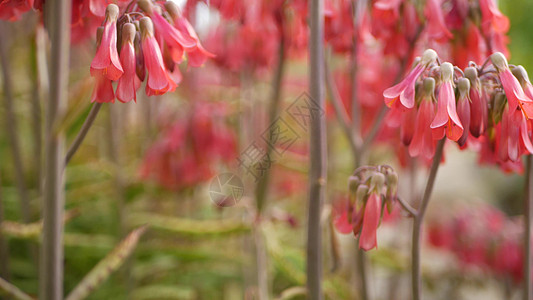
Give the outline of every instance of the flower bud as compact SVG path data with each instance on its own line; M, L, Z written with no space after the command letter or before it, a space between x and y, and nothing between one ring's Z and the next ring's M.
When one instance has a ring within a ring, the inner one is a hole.
M370 180L370 192L376 192L380 195L382 191L385 183L385 175L379 172L374 172L371 177Z
M387 189L385 199L385 203L387 207L388 212L391 213L393 208L392 204L393 204L394 199L395 201L397 196L398 178L398 174L394 171L387 171L386 176L386 183Z
M513 68L512 73L519 81L521 85L525 85L528 82L530 82L528 76L527 72L523 66L520 65L515 68Z
M138 0L137 3L140 9L144 11L146 14L151 15L153 12L153 6L150 0Z
M423 80L423 94L429 98L433 96L434 95L435 87L435 79L431 77L428 77Z
M478 78L478 73L476 68L472 67L467 67L464 71L465 77L469 79L472 84L474 84L474 82L477 82Z
M448 62L443 62L440 67L441 77L442 81L446 82L447 81L453 81L454 68L452 64Z
M367 185L363 184L362 184L358 186L355 196L355 203L360 204L365 203L366 199L368 198L369 192L369 188Z
M166 1L164 5L165 8L171 17L173 19L174 19L178 18L181 14L180 10L176 3L175 3L172 1Z
M130 23L126 23L122 28L122 42L125 43L131 43L133 44L135 38L136 32L136 30L135 25L134 25Z
M507 60L504 55L500 52L496 52L491 55L490 58L493 64L497 69L499 71L509 68Z
M154 36L154 31L153 24L150 18L148 17L144 17L139 20L141 35L143 37L147 36Z
M421 62L421 64L426 66L432 63L436 60L438 56L436 52L432 49L429 49L425 50L421 58L420 64Z
M113 4L109 4L106 8L106 12L105 14L107 23L108 22L113 21L117 21L119 14L119 8L117 5Z
M499 123L501 120L502 116L505 106L506 102L506 98L505 93L501 92L499 92L494 95L493 103L493 107L492 111L493 115L494 123Z
M470 89L470 81L466 78L459 78L457 83L457 87L459 94L459 99L468 98L469 93Z
M354 204L356 200L356 195L358 188L360 184L360 180L359 177L354 176L350 176L348 180L349 199L351 204Z

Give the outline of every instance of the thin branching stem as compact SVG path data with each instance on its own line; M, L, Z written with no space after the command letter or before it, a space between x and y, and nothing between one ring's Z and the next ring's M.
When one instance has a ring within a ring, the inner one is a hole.
M65 160L65 166L68 164L81 145L86 136L93 124L102 106L102 103L94 103L89 113L76 137L69 148Z

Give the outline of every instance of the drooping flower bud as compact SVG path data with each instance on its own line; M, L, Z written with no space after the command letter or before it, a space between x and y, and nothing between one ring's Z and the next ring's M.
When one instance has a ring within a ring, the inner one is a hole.
M433 137L438 140L443 138L446 135L450 140L457 141L462 136L464 128L457 114L455 96L453 86L453 80L454 68L452 64L446 62L440 65L441 82L442 81L439 92L438 99L437 113L430 126L433 130Z
M122 35L123 41L120 56L120 60L124 70L124 75L119 79L116 93L117 99L122 102L130 102L132 99L136 101L136 92L140 86L141 83L136 74L136 61L134 43L136 33L136 29L134 25L129 23L123 25Z
M154 31L151 19L147 17L140 18L141 40L144 61L148 75L146 87L146 94L149 96L156 95L160 95L170 91L174 91L177 85L170 77L164 64L163 58L158 44L154 37Z
M381 194L383 190L385 183L385 177L383 173L379 172L374 172L370 178L370 185L369 189L371 193L376 193Z
M118 6L114 4L107 5L105 22L100 44L99 44L97 52L91 64L91 75L95 77L100 76L104 76L110 80L116 80L124 73L119 59L117 48L117 41L116 24L119 12Z
M396 85L385 90L383 94L386 103L388 107L392 107L395 102L399 99L401 106L408 109L414 107L415 101L415 87L416 81L421 74L432 64L436 61L437 55L435 51L431 49L429 49L424 52L421 60L409 73L401 82Z
M477 138L482 135L485 131L488 125L488 105L486 96L481 88L481 84L476 68L472 67L469 67L464 70L465 77L469 79L470 83L470 92L469 94L471 102L471 109L470 124L469 128L470 132L473 136Z
M518 106L529 120L530 119L533 118L533 99L531 99L525 94L523 89L518 80L511 72L508 65L507 61L504 55L500 52L496 52L490 56L493 65L496 67L501 84L502 85L508 100L510 110L515 110Z

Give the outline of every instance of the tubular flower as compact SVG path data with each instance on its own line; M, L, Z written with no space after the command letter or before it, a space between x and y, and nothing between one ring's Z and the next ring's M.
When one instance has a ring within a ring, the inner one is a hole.
M514 161L518 161L523 153L533 153L533 145L529 137L528 130L527 120L519 109L512 109L509 106L505 108L502 116L500 137L499 152L500 159L504 161L509 160Z
M432 77L424 79L423 85L423 94L421 98L421 102L417 112L414 135L408 150L410 156L415 157L420 155L427 159L431 159L434 154L436 146L436 140L433 139L432 132L430 125L435 116L435 99L434 97L435 81Z
M505 33L509 30L510 24L509 20L498 8L494 0L480 0L479 4L482 16L482 25L484 29L488 31L489 28L501 33Z
M156 95L160 95L170 91L174 91L177 85L170 77L165 66L159 45L154 37L153 25L151 19L147 17L143 17L140 21L142 46L144 61L148 74L146 89L146 94L149 96Z
M185 36L195 41L196 45L193 49L185 49L188 59L188 65L195 67L199 67L203 65L207 59L215 57L215 55L205 49L201 43L198 36L195 31L193 27L186 18L183 17L180 12L179 9L175 3L171 1L165 2L165 7L174 21L174 26Z
M139 7L150 16L153 23L157 31L162 37L166 44L168 45L173 61L179 64L183 59L184 50L190 51L196 49L196 41L188 35L185 35L180 31L171 25L153 6L150 0L140 0L138 3Z
M468 79L464 78L460 78L457 85L459 97L458 98L457 109L457 113L462 124L466 128L470 127L471 110L470 105L469 93L470 87L470 83ZM462 135L457 142L458 142L459 146L461 147L465 146L468 136L468 130L464 130Z
M92 76L104 76L110 80L117 80L124 73L121 65L117 50L117 28L116 24L119 12L118 6L111 4L107 6L105 22L101 41L96 54L91 64L90 70Z
M438 96L437 113L430 126L433 130L433 135L435 139L441 139L446 135L450 140L457 141L462 136L464 128L457 114L455 97L453 85L453 79L454 67L449 63L445 62L440 66L441 76L441 84Z
M471 135L477 138L481 136L485 131L488 125L488 105L486 97L484 97L483 92L481 88L481 83L478 77L478 73L475 67L469 67L465 69L465 77L469 79L470 83L470 90L469 95L471 103L470 116L470 124L469 129Z
M101 73L96 73L94 76L96 80L96 84L91 97L91 102L104 103L110 102L114 104L115 97L113 89L112 82L105 74ZM104 27L99 27L97 30L97 38L98 46L100 45L104 31Z
M132 100L136 100L136 92L140 86L140 81L136 73L136 64L135 51L133 43L135 38L135 26L130 23L123 25L122 36L122 46L120 54L120 60L124 70L124 75L119 78L116 93L117 99L122 102L128 102Z
M444 42L453 37L452 33L448 30L444 22L444 18L443 14L439 0L428 0L424 9L424 13L427 19L427 34L430 39L438 40L436 41L440 42Z
M392 107L392 106L399 97L401 106L408 109L413 107L415 103L415 85L418 78L430 65L436 61L437 55L435 51L431 49L427 49L424 53L420 61L416 65L402 81L396 85L385 90L383 94L386 103L388 107Z
M533 118L533 100L528 97L525 93L517 78L513 75L509 68L507 61L505 57L502 53L497 52L491 55L491 60L497 71L503 88L507 97L509 105L509 110L515 110L518 106L528 119Z

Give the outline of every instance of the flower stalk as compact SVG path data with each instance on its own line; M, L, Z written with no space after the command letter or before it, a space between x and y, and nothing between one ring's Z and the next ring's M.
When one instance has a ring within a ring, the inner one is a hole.
M533 294L532 275L533 252L531 248L532 242L533 207L533 159L531 154L526 157L526 180L525 185L526 191L526 195L524 211L524 254L525 256L523 262L524 273L523 292L523 299L526 300L532 299Z
M421 277L420 262L421 240L421 232L424 216L432 194L433 188L442 157L444 145L445 145L446 138L442 138L438 143L429 173L427 182L421 203L417 213L414 217L412 240L412 300L421 300Z
M322 254L321 248L322 242L321 235L322 231L320 218L325 197L325 193L327 173L327 150L325 114L315 113L310 116L310 161L309 184L308 222L307 251L307 281L308 299L318 300L323 298L322 291ZM324 0L311 0L309 9L310 13L309 18L310 23L309 62L310 70L309 85L311 98L317 103L319 111L324 111L325 105L325 101L323 93L324 71L324 49L323 45L324 35L324 20L323 16Z
M63 221L64 199L64 188L63 171L65 163L64 156L64 134L55 130L57 121L61 118L67 101L68 91L69 56L71 1L67 0L46 1L46 23L50 38L51 46L49 73L50 84L47 102L46 121L44 186L43 199L43 232L41 252L40 285L39 298L46 300L58 300L63 299Z

